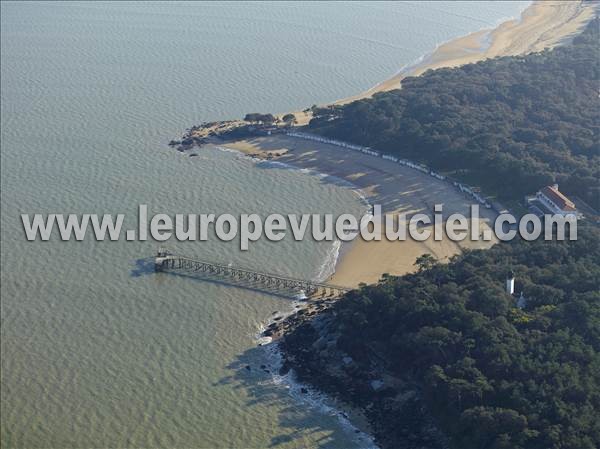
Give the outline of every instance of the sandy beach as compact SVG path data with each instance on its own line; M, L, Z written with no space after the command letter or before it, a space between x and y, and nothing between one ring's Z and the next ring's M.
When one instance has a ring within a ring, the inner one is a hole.
M423 57L421 61L403 68L396 74L361 93L337 100L333 104L339 105L370 97L377 93L401 88L402 80L407 77L420 75L427 71L442 68L450 68L477 62L496 57L522 55L551 48L569 41L593 18L598 2L591 2L551 0L547 1L535 1L523 11L520 18L509 20L492 29L483 29L441 44L430 54ZM300 110L291 112L296 116L296 126L302 126L308 124L312 117L311 111ZM231 120L223 128L239 126L245 122L241 120ZM200 136L204 135L217 129L210 126ZM280 119L290 112L283 112L274 115Z
M250 124L242 120L207 124L183 137L204 140L219 147L240 151L246 155L261 160L272 160L325 175L324 182L351 184L370 205L380 205L384 214L375 225L381 229L386 216L406 213L408 217L417 213L427 214L433 222L434 205L442 205L444 218L456 213L470 218L471 205L479 205L478 240L453 241L444 234L440 241L432 236L423 242L409 238L401 241L395 240L365 241L360 237L343 244L333 274L327 281L336 285L356 287L361 283L376 283L384 274L401 275L414 271L416 258L427 253L443 263L467 250L489 248L497 242L493 237L487 240L480 237L485 234L494 235L491 231L497 214L493 209L487 209L448 182L392 161L333 145L275 132L271 135L223 140L218 136ZM501 56L521 55L544 50L566 42L579 32L594 15L597 5L588 3L550 1L533 3L525 9L519 19L506 21L493 30L481 30L442 44L420 62L404 69L391 78L360 94L333 103L342 104L369 97L378 92L401 88L402 80L408 76L418 76L431 69L459 66ZM315 301L307 302L286 316L281 315L266 325L261 337L261 345L277 340L292 329L322 313L330 304L324 304L324 297ZM365 435L373 435L372 429L362 411L337 402L333 408L344 411L343 415ZM299 398L312 397L313 389L288 377L285 381L292 390L300 391ZM311 111L293 112L299 128L311 120ZM286 351L280 352L278 346L273 346L278 361ZM443 219L439 225L429 225L429 229L444 228L445 223ZM288 360L286 374L290 367L299 368ZM280 370L276 362L270 369ZM316 403L321 403L315 390ZM280 119L286 114L275 115Z
M336 146L278 134L220 143L225 147L237 150L255 158L271 160L329 175L347 181L356 187L370 204L381 204L384 215L402 212L407 214L424 213L432 217L434 205L442 204L445 218L455 212L469 217L470 206L476 202L458 190L448 182L436 179L429 175L393 162ZM535 2L523 12L521 19L504 22L494 30L482 30L443 44L420 63L403 71L363 93L335 102L341 104L371 96L378 92L401 88L401 80L407 76L417 76L430 69L454 67L495 57L525 54L549 48L566 41L583 28L594 15L594 7L576 2ZM432 254L438 261L446 262L453 256L469 249L483 249L491 247L496 241L472 241L468 239L455 243L445 236L440 242L431 238L423 242L408 239L404 241L365 241L359 237L343 246L333 275L327 280L333 284L355 287L360 283L375 283L385 274L401 275L415 270L415 259L424 254ZM305 306L304 315L293 314L284 321L270 323L275 339L304 320L322 311L318 301ZM345 411L355 425L367 434L372 434L372 429L361 412L340 402L335 408ZM494 211L481 207L479 225L481 234L491 227L497 215ZM299 126L307 124L311 117L310 112L295 112Z
M284 138L270 139L238 145L238 149L249 150L287 148L293 151L281 158L286 162L343 178L355 184L367 194L369 202L381 204L386 212L406 211L431 213L434 204L443 204L445 214L456 212L466 214L471 201L447 183L402 166L353 152L346 152L336 147L304 141L289 141ZM358 95L339 100L336 104L342 104L371 96L378 92L401 88L401 80L408 76L417 76L431 69L459 66L501 56L521 55L544 50L569 41L593 18L597 6L590 2L564 1L535 1L523 11L521 18L504 22L492 30L481 30L440 45L433 53L414 66L406 68L391 78ZM464 250L489 247L493 243L464 241L457 243L448 240L419 242L408 240L403 242L377 241L367 242L359 238L344 247L334 275L331 281L341 285L354 286L361 282L375 282L385 273L400 275L414 270L415 259L422 254L431 254L443 262ZM482 230L495 217L490 211L482 210ZM299 125L309 123L310 113L296 113Z
M361 93L337 101L332 104L345 104L356 100L370 97L377 93L401 88L401 82L406 77L420 75L428 70L456 67L496 57L520 55L544 50L566 42L578 33L594 15L596 5L591 2L563 1L535 1L524 10L520 18L506 21L494 29L483 29L441 44L430 54L417 63L403 68L396 74ZM298 126L306 125L313 116L310 112L295 111ZM285 113L276 115L281 118Z
M469 208L474 201L458 191L450 184L414 170L385 160L346 150L339 147L280 135L221 143L227 147L259 158L274 159L295 166L334 176L350 182L361 189L370 204L380 204L386 214L401 212L432 214L434 204L443 204L445 217L454 212L468 216ZM378 92L400 88L402 79L408 76L417 76L431 69L454 67L495 57L525 54L543 50L568 41L594 16L596 5L586 2L545 1L533 3L524 10L520 19L506 21L493 30L481 30L442 44L421 62L403 70L395 76L360 94L340 100L335 104L341 104L371 96ZM330 281L342 285L354 287L363 282L368 283L375 282L385 273L400 275L415 270L414 259L423 254L431 254L442 262L466 249L488 248L494 242L474 241L453 242L446 238L441 241L428 240L423 243L411 240L391 242L385 239L368 242L358 238L344 245L335 272ZM481 230L485 229L495 217L493 212L481 208ZM311 117L310 112L295 112L299 126L307 124ZM244 122L232 121L227 126L235 127Z
M429 70L455 67L495 57L521 55L544 50L566 42L582 30L589 20L593 18L596 6L591 2L569 1L535 1L524 10L520 18L504 22L492 30L484 29L442 44L417 64L405 68L395 75L360 94L339 100L334 104L344 104L359 99L369 97L376 93L401 88L402 79L409 76L417 76Z
M409 216L416 213L424 213L432 217L434 204L442 204L444 217L457 212L469 216L470 205L474 202L445 181L441 181L419 171L379 158L335 146L282 135L275 135L223 143L224 147L241 151L247 154L264 156L282 154L275 159L280 162L326 174L349 182L361 191L370 204L381 205L383 214L405 213ZM383 273L399 275L413 270L415 259L422 254L432 254L442 262L466 249L491 247L492 242L473 242L467 241L453 242L445 238L440 241L434 241L433 237L421 243L410 239L403 241L391 241L383 237L381 241L365 241L359 237L342 247L342 256L330 281L335 284L354 287L362 282L369 283L376 282ZM495 216L492 211L481 208L480 231L486 229Z

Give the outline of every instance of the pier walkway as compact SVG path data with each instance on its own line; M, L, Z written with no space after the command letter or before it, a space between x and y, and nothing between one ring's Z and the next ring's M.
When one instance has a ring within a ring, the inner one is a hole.
M346 287L290 277L243 268L211 262L203 261L183 256L173 254L160 250L155 257L155 270L159 272L170 272L186 274L195 273L201 274L212 280L243 287L279 293L284 292L298 294L302 292L308 297L312 296L337 295L343 294L351 289Z

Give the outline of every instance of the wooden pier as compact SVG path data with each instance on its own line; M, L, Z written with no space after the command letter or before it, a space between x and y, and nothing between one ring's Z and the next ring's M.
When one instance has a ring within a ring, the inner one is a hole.
M215 280L233 285L278 293L299 294L303 292L307 297L314 296L337 296L346 293L350 288L330 284L295 278L243 268L211 262L203 261L183 256L173 254L159 250L155 258L155 270L159 272L171 272L185 274L197 273L211 280Z

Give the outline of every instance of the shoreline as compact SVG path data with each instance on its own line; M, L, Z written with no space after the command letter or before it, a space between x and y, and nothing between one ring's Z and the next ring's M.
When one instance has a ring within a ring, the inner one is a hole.
M580 30L594 15L596 4L573 2L545 2L535 1L522 11L520 17L504 21L492 29L483 29L443 43L414 63L403 68L396 74L362 93L335 101L332 105L342 105L356 100L370 97L376 93L401 88L402 79L409 76L417 76L431 69L455 67L496 57L520 55L543 50L564 43ZM373 199L392 196L398 201L387 208L388 213L407 206L412 211L421 211L432 206L431 197L419 198L406 188L416 182L408 173L388 172L377 163L352 160L344 155L342 164L339 154L328 157L334 150L304 143L298 144L277 136L243 138L232 142L210 141L215 145L238 151L250 157L265 160L276 160L300 169L307 169L346 180L356 186L369 202ZM383 273L399 275L413 271L414 259L424 253L428 253L443 261L465 249L459 245L438 241L431 245L421 243L403 246L401 250L391 242L368 242L355 238L352 242L343 242L337 253L333 275L327 279L334 283L354 287L360 282L376 282ZM305 373L298 379L288 374L290 368L305 368L285 346L285 335L307 322L327 314L312 302L299 309L292 304L291 310L276 321L272 318L265 326L265 330L277 329L275 337L261 335L269 340L257 339L257 344L264 347L287 365L286 375L281 376L277 368L273 373L273 381L286 383L288 389L293 382L301 391L299 401L314 392L317 396L311 405L319 409L321 405L330 406L331 398L336 405L332 406L355 429L366 435L376 435L371 426L365 425L364 416L348 420L347 411L357 408L327 389L319 377ZM203 139L228 128L233 129L246 123L242 120L217 123L196 136ZM298 119L298 127L310 122L311 112L292 112ZM391 186L381 186L377 179L383 174L397 181ZM446 203L442 193L434 188L436 201ZM437 182L433 179L427 178L424 189ZM450 209L460 209L462 205L456 204ZM318 397L318 391L325 391L322 396ZM350 171L344 173L342 165ZM313 386L307 394L308 384ZM280 118L285 114L276 114Z
M423 55L420 60L408 65L396 74L362 93L335 101L333 105L342 105L353 101L370 97L377 93L401 88L401 82L405 77L421 75L427 71L442 68L450 68L481 61L490 58L531 53L566 43L578 33L594 16L596 5L591 3L535 0L522 10L520 17L515 17L502 21L493 29L481 29L472 33L441 43L431 53ZM376 250L367 251L366 242L355 239L351 242L345 242L340 250L340 255L334 269L334 274L330 280L341 285L347 285L350 279L356 276L358 272L370 266L369 260L376 258ZM389 269L380 273L405 274L411 271L413 267L404 265L405 272L400 273L397 264L390 264ZM307 124L310 119L310 113L299 112L302 118L297 125ZM487 40L486 45L480 45L483 39ZM370 192L362 190L368 198Z
M318 166L309 168L305 166L297 165L292 162L284 162L280 159L286 156L291 156L290 150L286 148L278 151L270 151L259 148L254 148L245 138L237 141L213 143L216 149L220 151L228 151L237 153L260 163L277 163L284 167L302 171L306 174L312 176L316 176L320 178L327 178L338 184L342 184L356 195L358 200L365 206L365 210L359 219L370 214L372 205L370 199L372 194L362 187L350 180L340 176L322 171ZM328 258L323 261L320 267L316 279L321 282L334 281L341 260L343 260L357 239L346 242L336 240L332 243L331 250L328 254ZM343 283L340 285L347 285Z
M432 199L442 197L444 205L452 211L463 211L473 200L463 195L448 182L434 178L427 174L388 160L359 152L347 151L338 146L278 134L269 136L212 143L221 151L232 151L261 163L279 164L336 182L340 180L356 193L364 203L374 202L382 204L384 211L393 212L406 208L413 212L431 213ZM337 390L329 375L320 375L313 361L298 358L300 353L314 352L315 348L286 343L286 335L304 325L308 325L327 316L327 310L338 298L327 297L300 302L294 301L289 310L280 312L263 323L254 341L265 350L268 368L274 383L283 385L294 399L310 406L317 412L336 416L351 435L355 433L356 441L365 447L376 449L386 446L385 434L378 426L378 419L359 405L348 400L344 393ZM370 283L378 280L383 269L394 274L403 274L414 270L413 263L420 254L427 253L446 259L466 248L460 244L440 242L393 241L367 242L357 238L350 242L342 242L334 268L335 272L328 279L331 283L356 287L360 281ZM345 366L338 363L345 358L332 350L331 364L335 372L344 372ZM494 212L482 210L481 217L482 230ZM367 270L370 277L357 278ZM490 246L495 242L474 242ZM396 196L402 198L401 205L395 201ZM424 421L433 427L429 418ZM368 208L363 215L370 213ZM340 165L340 156L344 163Z
M400 68L398 72L362 92L327 103L318 106L325 107L332 105L343 105L354 101L371 97L377 93L401 88L402 80L407 77L418 76L429 70L456 67L497 57L521 55L544 50L565 43L580 31L594 17L595 5L590 2L552 0L546 1L534 0L522 10L519 17L514 17L499 21L494 28L483 28L438 44L431 52L424 54L414 61ZM299 111L291 111L297 118L297 126L307 125L312 116L311 112ZM277 113L277 117L282 118L286 113Z
M322 391L308 382L304 382L295 370L286 352L281 346L285 332L293 326L326 310L334 299L310 301L297 298L292 303L289 310L278 314L261 325L255 339L258 346L263 348L267 363L264 367L270 372L272 382L285 388L294 401L301 403L324 415L335 416L346 432L364 449L380 449L374 438L370 422L362 410L347 403L340 398Z
M536 0L521 11L521 15L501 22L494 28L484 28L463 36L441 43L430 53L424 55L416 61L400 69L396 74L361 93L335 101L334 105L342 105L356 100L370 97L377 93L401 88L402 79L412 76L418 76L429 70L455 67L497 57L520 55L540 51L563 44L573 37L593 18L595 7L590 3Z
M401 88L401 81L407 77L418 76L429 70L444 68L452 68L497 57L521 55L540 51L566 43L578 33L593 17L598 5L595 0L587 2L564 0L534 0L522 10L520 16L501 21L494 28L483 28L438 44L432 51L424 54L414 61L403 66L394 74L362 92L319 105L321 107L346 104L356 100L369 98L377 93ZM208 128L197 135L204 139L212 132L219 132L246 124L242 119L237 119L210 123ZM273 114L279 119L289 113L296 115L296 126L304 126L311 120L312 114L309 109L289 111Z
M401 88L401 80L408 76L417 76L431 69L454 67L496 57L530 53L552 47L565 42L580 30L593 16L597 5L589 3L553 1L543 2L536 0L522 10L520 17L503 20L494 29L484 29L441 43L431 53L423 55L420 60L405 67L392 77L357 95L338 100L330 104L339 105L356 100L369 97L379 92ZM250 139L242 138L232 143L215 140L210 136L247 124L242 119L222 122L217 122L199 132L193 129L188 137L206 143L230 147L251 157L266 160L275 160L286 159L288 148L262 148L258 145L246 144ZM357 286L357 281L350 285L350 279L371 265L365 259L365 255L373 261L378 251L372 249L369 255L365 244L355 240L351 242L344 242L341 246L334 270L333 280L342 285ZM404 274L413 270L411 265L405 264L401 267L390 262L389 270L381 266L380 273ZM298 120L297 127L307 124L312 114L308 112L294 112ZM358 187L368 202L372 193L369 187ZM369 277L368 281L375 281L379 278L373 272ZM318 167L311 167L314 171L329 174ZM442 259L449 256L446 254L440 254ZM429 252L439 256L430 248ZM483 39L487 41L485 45L481 43ZM276 114L280 118L285 114ZM345 179L354 184L353 180Z
M286 388L294 400L313 408L316 412L336 416L340 423L363 449L389 449L397 447L389 438L386 428L387 412L385 389L380 388L384 382L401 388L404 396L416 399L421 393L412 385L393 380L385 369L377 368L368 372L362 371L348 354L336 348L339 334L332 334L330 328L333 317L331 308L338 298L330 298L325 300L314 300L293 308L291 312L271 323L260 336L258 345L264 348L273 382ZM413 430L426 436L440 448L447 447L446 437L440 432L434 419L425 410L419 409L420 424ZM365 383L365 378L375 374L382 380ZM265 338L265 333L273 335ZM291 342L288 334L294 337Z
M333 144L317 142L280 134L265 136L228 141L214 142L216 147L240 152L245 156L261 161L284 164L317 175L338 185L343 184L356 193L365 208L363 215L368 214L371 203L381 205L383 215L395 214L403 212L412 215L418 213L428 214L433 221L433 205L439 203L444 204L443 214L446 218L452 213L459 213L469 217L470 206L475 203L473 198L462 192L446 180L441 180L413 168L382 158L355 151L349 151ZM331 283L354 288L362 282L371 283L377 282L383 273L402 275L413 271L416 258L424 254L430 254L440 261L445 261L467 249L488 248L496 241L468 241L453 242L447 239L436 241L432 238L422 242L410 239L399 241L382 240L368 242L358 237L348 242L342 242L332 275L324 279ZM497 214L494 210L481 207L479 213L479 223L482 230L489 229ZM377 227L382 224L376 219ZM276 158L269 156L279 154Z
M377 92L399 88L403 77L421 74L430 69L455 66L486 59L488 54L498 48L494 43L494 39L516 28L527 26L532 20L533 11L538 11L546 5L535 2L523 11L520 19L513 19L502 23L492 31L481 30L464 37L440 45L429 55L425 55L422 61L403 70L393 77L357 96L341 100L333 104L340 104L370 96ZM337 284L344 285L357 284L351 280L371 266L375 259L380 262L383 255L391 258L383 264L390 268L396 268L394 275L413 271L414 254L410 265L406 264L399 271L397 262L393 263L394 253L381 245L372 244L367 247L366 242L356 239L351 242L344 242L340 248L331 281ZM269 325L276 327L283 338L272 342L268 345L289 368L300 369L302 364L297 361L291 349L284 346L285 335L301 326L308 320L314 321L314 317L307 317L303 311L301 316L296 309L292 309L289 315L278 322L272 321ZM316 391L324 391L324 398L332 399L339 404L338 411L344 412L355 409L357 404L352 405L341 396L334 391L328 391L319 375L305 374L289 380L300 385L312 385ZM464 46L462 59L453 58L445 59L437 59L458 43L482 39L485 35L490 39L486 48L474 53ZM554 45L562 42L579 29L592 17L593 8L588 5L576 5L578 19L568 29L562 24L562 30L571 29L570 33L554 36ZM376 431L376 421L371 423L359 407L359 419L349 420L351 425L357 424L357 428L370 436L371 441L385 445L385 436ZM541 43L537 40L526 46L526 50L514 52L516 47L509 47L506 53L493 55L500 56L532 52ZM264 158L264 153L256 152L258 148L250 146L243 148L236 148L248 155ZM367 186L357 186L369 202L375 193ZM276 159L287 159L288 149ZM303 113L305 124L309 119L308 114ZM315 310L321 316L328 315L321 310ZM316 170L330 174L321 167ZM383 266L378 264L381 275Z

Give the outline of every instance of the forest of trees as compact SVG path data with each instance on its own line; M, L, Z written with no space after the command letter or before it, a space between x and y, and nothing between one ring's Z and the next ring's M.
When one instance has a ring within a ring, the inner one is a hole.
M558 182L565 193L578 196L596 208L600 207L600 155L599 151L600 99L599 19L595 19L570 44L539 53L518 57L503 57L451 69L440 69L402 80L402 89L376 94L373 98L353 102L347 105L313 109L315 114L309 126L313 132L368 146L415 160L479 186L503 199L519 199L553 182Z
M458 256L448 264L438 264L422 257L419 272L401 277L384 277L380 283L352 291L334 306L336 331L342 333L337 345L366 368L376 359L386 361L388 371L400 378L418 384L426 407L457 449L493 448L498 449L592 449L600 447L600 290L600 230L590 226L580 229L577 242L515 241ZM517 293L523 291L527 301L525 309L515 307L516 298L505 292L505 280L509 269L515 273ZM398 432L398 441L402 441L403 417L387 416L389 432Z
M499 244L488 250L467 252L442 265L426 255L417 259L417 272L400 277L386 276L377 284L354 289L334 305L331 335L340 335L336 345L359 365L366 380L383 362L385 371L419 391L418 405L408 413L390 413L385 401L398 402L403 393L392 387L357 401L380 426L393 447L436 447L424 432L417 432L415 424L430 416L455 449L592 449L600 447L600 230L592 224L579 225L578 241L515 241ZM559 182L562 191L581 198L598 209L600 205L600 97L599 19L595 18L570 44L528 56L498 58L453 69L441 69L403 80L402 88L345 105L312 109L311 131L422 162L438 170L462 179L504 199L517 200L552 182ZM517 294L523 293L527 303L523 309L516 306L517 298L505 292L505 281L509 270L515 272ZM289 337L292 343L312 335L305 326ZM331 391L350 389L331 380ZM364 402L377 395L381 399L377 406ZM307 350L307 361L317 357Z

